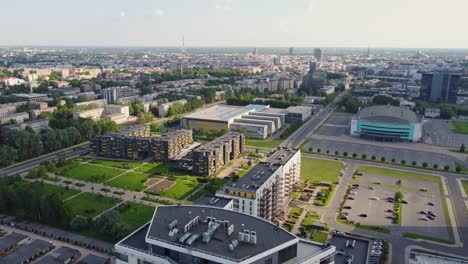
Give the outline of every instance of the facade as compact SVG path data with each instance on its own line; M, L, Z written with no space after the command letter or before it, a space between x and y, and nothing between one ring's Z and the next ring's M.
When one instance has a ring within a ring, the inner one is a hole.
M11 94L10 96L18 100L32 102L42 101L48 98L46 94L41 94L31 93L27 94L23 93L19 93L15 94Z
M326 72L317 70L317 67L315 62L311 62L308 74L303 78L303 85L306 91L311 95L318 95L320 90L326 86L327 76Z
M350 134L358 137L382 141L392 141L415 142L421 141L422 135L422 125L421 118L415 113L407 108L392 106L375 106L362 109L351 120Z
M13 103L8 103L10 104L0 104L0 116L4 116L16 113L16 109L18 105Z
M175 104L180 104L184 105L188 102L186 101L188 100L183 99L179 100L167 103L162 104L158 106L158 112L159 116L164 117L166 117L171 106Z
M120 86L122 87L111 87L103 89L102 89L101 93L104 99L106 99L108 103L112 103L118 101L123 98L135 97L139 95L139 90L130 88L131 87L124 86Z
M312 107L306 106L292 106L287 108L287 122L290 123L302 122L312 115Z
M32 119L36 119L43 113L51 113L57 109L57 107L49 107L45 109L35 109L31 110L30 114Z
M158 206L155 210L152 220L142 227L119 242L115 245L116 259L116 264L127 264L147 263L164 264L185 263L228 264L279 264L283 263L292 264L300 263L307 264L318 263L325 264L334 262L335 247L303 240L288 232L274 224L264 220L229 210L214 207L202 206Z
M29 119L29 114L25 112L20 112L22 113L17 113L4 116L1 116L0 119L0 124L8 123L9 122L13 120L16 123L22 123L26 120Z
M323 63L323 50L320 48L315 48L314 51L314 57L317 62L322 63Z
M289 196L295 183L299 181L300 176L301 150L282 148L278 148L268 159L266 162L262 162L253 167L247 174L237 180L229 182L220 189L215 195L233 200L233 209L235 211L262 218L273 222L280 213L280 205L283 204L284 198Z
M14 124L3 127L2 126L2 130L23 130L27 128L25 127L30 127L34 132L38 133L49 128L49 119L37 119L35 120L27 121L23 123L18 124Z
M102 157L136 160L141 160L146 158L153 157L160 161L167 161L179 153L193 142L192 138L192 134L190 130L180 130L168 133L160 137L154 136L150 134L148 125L136 125L117 132L104 135L91 139L91 147L96 156L104 156Z
M226 166L228 162L235 159L244 151L245 139L242 133L231 132L197 148L192 152L193 166L192 172L196 175L211 175L222 167Z
M449 103L453 104L457 103L457 96L461 75L456 73L446 72L435 72L431 73L424 73L422 74L420 95L423 100L428 102L437 103Z
M335 87L333 86L326 86L320 89L320 90L323 94L328 95L333 94L335 91Z

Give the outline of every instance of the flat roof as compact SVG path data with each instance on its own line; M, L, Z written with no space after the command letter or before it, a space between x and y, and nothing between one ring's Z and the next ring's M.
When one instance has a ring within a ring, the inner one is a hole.
M0 238L0 251L3 251L10 248L10 247L14 246L23 240L28 238L28 236L14 232L13 232L9 234Z
M50 253L46 256L35 263L38 264L54 264L65 263L71 259L72 258L81 255L80 251L75 249L64 246L63 246L59 248Z
M382 105L383 106L375 106L364 108L359 111L355 117L357 120L361 120L365 121L378 123L399 124L409 124L420 123L421 121L420 117L414 112L406 108L402 107Z
M241 107L236 106L224 105L215 105L211 107L197 111L197 112L189 114L182 118L193 119L204 120L209 121L228 122L235 118L243 115L253 111L260 111L269 107L265 105L256 105L253 104Z
M233 200L231 199L225 198L212 195L204 195L195 201L193 204L196 205L211 206L216 207L223 208L227 205Z
M272 223L265 220L241 213L230 210L212 207L191 205L193 206L163 206L157 207L147 234L147 240L151 239L167 243L184 248L189 248L194 251L217 256L221 258L227 258L238 262L252 257L271 249L282 245L288 242L298 241L297 237ZM239 242L238 246L233 251L229 250L229 246L233 240L238 240L238 233L247 230L256 232L256 244L244 242ZM220 226L214 230L210 241L206 243L202 241L203 233L208 231L208 217L213 221L220 221ZM177 219L177 228L179 232L175 239L169 236L169 225ZM184 226L198 217L199 221L195 224L184 234ZM200 236L193 244L189 245L187 243L195 234ZM233 232L229 235L227 230L229 226L233 226ZM189 238L181 241L184 236Z
M109 263L109 258L105 257L102 257L91 254L89 254L78 262L78 264L105 264Z
M35 256L40 253L46 251L53 246L53 243L43 240L37 239L28 244L25 245L16 250L4 257L0 257L0 263L20 263L27 260L32 257Z

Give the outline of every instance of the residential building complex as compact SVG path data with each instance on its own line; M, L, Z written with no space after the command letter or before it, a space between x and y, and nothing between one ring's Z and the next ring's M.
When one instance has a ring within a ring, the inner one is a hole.
M8 123L8 122L12 121L15 123L22 123L26 120L29 119L29 114L25 112L19 112L21 113L16 113L8 115L2 116L0 118L0 124Z
M111 158L138 160L153 157L157 160L162 161L167 161L173 158L185 148L189 146L192 142L192 134L191 130L180 130L168 133L159 137L150 134L148 126L142 125L136 125L117 132L104 135L91 139L91 147L95 155Z
M101 93L104 99L106 99L108 103L112 103L120 100L124 98L127 98L138 97L140 91L126 86L122 86L118 87L111 87L103 89Z
M220 168L226 166L228 162L237 158L244 150L245 139L242 133L231 132L197 148L192 152L193 166L192 172L196 175L211 175L216 172Z
M160 206L155 209L154 215L151 221L119 242L115 245L116 259L116 264L137 263L159 263L164 264L183 263L232 264L241 263L246 264L283 263L291 264L302 263L306 264L319 263L325 264L334 262L335 247L321 244L301 239L270 222L248 215L216 207L202 206Z
M371 106L373 107L362 108L351 120L350 134L353 136L358 136L364 138L383 141L392 141L419 142L422 138L422 124L421 117L414 112L404 107L386 106Z
M296 149L278 148L267 160L256 165L242 177L237 180L233 180L222 187L216 194L216 196L233 199L233 210L272 221L274 221L279 214L285 197L289 196L295 183L299 182L300 174L301 152Z
M15 130L23 130L27 128L25 127L30 127L34 132L38 133L49 128L49 119L35 119L37 120L32 120L17 124L8 125L1 128L3 136L4 131Z

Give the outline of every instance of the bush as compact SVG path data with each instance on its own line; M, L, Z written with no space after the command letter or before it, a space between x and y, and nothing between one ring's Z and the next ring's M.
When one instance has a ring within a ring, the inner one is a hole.
M313 152L313 148L311 146L309 149L309 152Z
M366 154L362 154L361 157L363 160L367 159L367 155Z
M381 159L382 162L385 162L386 160L385 156L384 158L383 156Z
M450 166L446 165L444 167L445 172L446 171L450 170Z
M373 155L371 158L372 160L376 160L376 156Z
M338 156L339 154L339 152L337 151L335 151L335 155Z
M319 147L317 150L317 153L321 153L321 149Z
M352 156L354 158L355 158L359 155L357 153L353 153Z
M427 168L428 167L428 163L427 162L423 162L422 165L422 167Z
M80 231L87 228L88 224L88 221L86 217L80 215L76 215L70 222L69 225L72 230L76 231Z
M394 159L393 157L391 160L392 163L395 163L396 161L395 157Z
M331 152L328 150L326 150L326 154L329 154Z
M412 163L412 166L416 166L417 164L416 160L415 162L414 160Z
M343 152L343 156L346 157L348 156L348 152Z
M404 165L406 164L406 160L401 160L401 164Z
M439 167L439 165L438 164L434 164L433 167L434 169L438 169Z

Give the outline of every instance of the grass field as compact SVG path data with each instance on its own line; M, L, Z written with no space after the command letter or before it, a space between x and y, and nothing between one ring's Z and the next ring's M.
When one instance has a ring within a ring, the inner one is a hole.
M117 169L112 168L108 168L96 166L85 164L81 165L74 163L61 168L57 173L57 174L62 176L90 182L101 183L114 177L125 172L125 171Z
M145 189L146 187L144 183L147 180L148 176L147 174L141 173L132 172L128 172L110 181L105 183L106 185L116 187L133 191L141 191Z
M468 180L462 180L461 182L464 189L466 195L467 194L468 196Z
M66 201L65 204L70 210L73 215L81 215L87 217L94 217L117 204L119 200L112 198L98 195L90 193L84 193L71 199Z
M144 165L134 170L138 172L143 172L145 173L161 175L168 176L182 176L186 174L174 170L172 165L167 163L157 162L152 162Z
M369 166L359 166L357 170L358 172L377 175L385 176L389 176L397 178L412 180L421 181L440 183L440 179L439 177L426 174L404 171L400 170L396 170L384 168Z
M92 164L101 165L103 166L112 167L123 169L132 169L142 164L141 162L127 161L119 161L105 160L95 159L89 162Z
M328 238L328 233L326 232L317 230L313 230L311 238L312 240L321 243L325 243Z
M464 121L451 121L452 126L452 130L454 133L463 134L468 134L468 122Z
M126 203L130 206L120 211L119 212L121 219L121 220L129 225L134 229L136 229L140 227L144 224L148 222L152 217L155 209L155 207L139 204L131 202Z
M343 167L342 163L339 162L320 159L309 158L303 157L301 160L301 180L307 180L311 182L319 182L323 181L332 182L337 182L340 171Z
M199 183L197 182L196 177L187 176L183 177L176 177L175 181L177 183L168 189L159 193L158 194L158 195L179 200L182 200L193 192L199 187Z
M246 145L248 146L262 148L275 148L283 142L284 141L279 139L275 140L259 140L249 139L246 141Z

